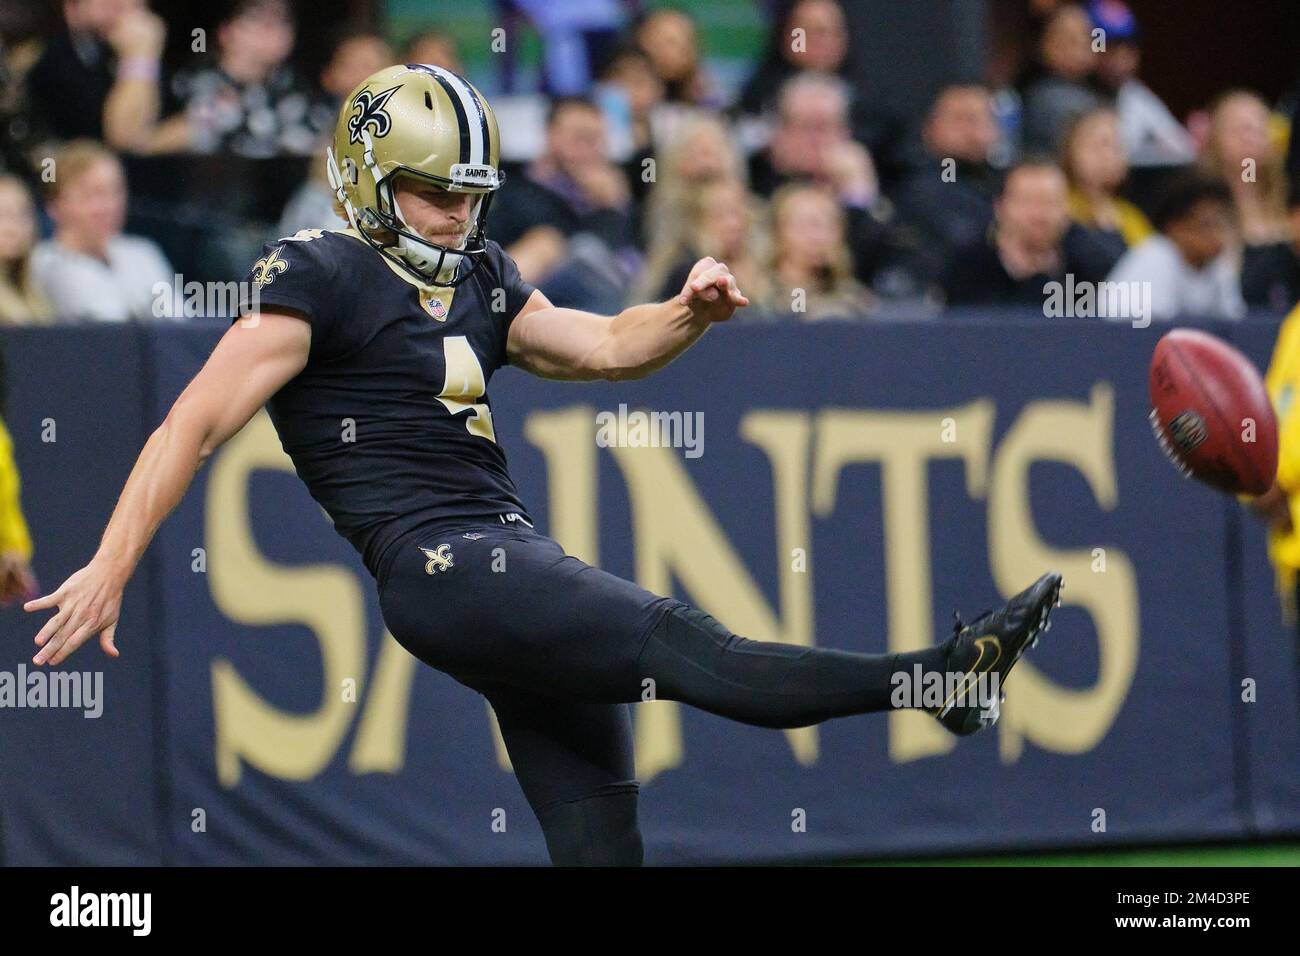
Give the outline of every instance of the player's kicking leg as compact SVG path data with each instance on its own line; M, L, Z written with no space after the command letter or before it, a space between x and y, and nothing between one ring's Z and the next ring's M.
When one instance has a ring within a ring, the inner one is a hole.
M1051 574L942 643L913 652L872 654L749 639L736 635L707 613L675 599L662 597L566 554L556 541L528 529L485 527L469 534L445 532L402 543L380 592L385 619L397 640L432 666L451 673L472 673L552 697L597 703L624 703L656 698L678 701L748 724L778 728L807 726L835 717L909 707L931 710L952 733L966 734L990 725L995 718L981 689L998 693L1012 667L1041 631L1058 599L1060 576ZM937 677L950 691L936 700L915 692L900 701L898 687L918 674ZM449 562L428 562L423 548L449 554Z
M1022 654L1048 626L1050 613L1059 604L1060 574L1047 574L995 611L984 614L942 644L916 652L874 655L751 640L735 635L708 614L679 602L651 629L637 663L640 672L655 683L658 697L679 701L750 724L783 728L811 725L835 717L906 707L924 708L955 734L968 735L996 723L1003 683ZM916 686L914 675L935 675L945 690L937 701L910 695L901 705L895 692L902 682Z
M711 616L678 600L662 597L566 554L556 542L528 529L484 527L413 535L395 545L395 558L381 575L379 600L393 637L419 658L485 693L495 710L521 784L542 825L554 863L640 863L641 842L636 823L636 789L626 702L655 698L675 700L746 723L770 727L800 727L837 717L923 704L896 702L897 676L934 672L956 676L959 690L993 674L1001 681L1041 632L1058 600L1060 576L1050 575L941 644L915 652L877 655L746 639L732 633ZM951 731L965 735L995 720L955 693L932 711Z

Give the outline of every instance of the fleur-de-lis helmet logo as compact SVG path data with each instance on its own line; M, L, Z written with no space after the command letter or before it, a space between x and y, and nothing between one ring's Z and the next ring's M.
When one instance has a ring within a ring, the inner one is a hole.
M352 104L353 113L349 117L347 126L349 134L349 141L354 144L361 142L363 130L370 126L372 135L377 138L385 136L390 130L392 123L391 118L384 108L391 97L400 88L400 84L374 95L368 90L362 90L354 98Z

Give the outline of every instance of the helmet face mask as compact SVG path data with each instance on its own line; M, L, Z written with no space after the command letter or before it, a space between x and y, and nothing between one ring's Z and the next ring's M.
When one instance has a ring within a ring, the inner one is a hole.
M440 188L447 188L433 178L421 172L400 167L376 185L377 204L374 212L381 225L395 236L394 247L406 266L412 267L424 283L441 286L456 286L470 275L477 263L486 253L485 222L493 194L480 195L471 205L466 236L457 247L442 245L426 238L411 226L403 214L397 197L398 181L403 177L414 177ZM460 263L468 259L472 265L461 274Z
M495 117L485 98L463 78L437 67L418 63L382 69L359 85L342 104L333 145L327 152L327 169L336 197L353 228L371 245L424 284L447 287L459 285L473 273L486 255L485 223L492 196L505 179L498 169L499 135ZM423 238L403 216L396 195L396 181L400 176L456 193L470 193L481 197L471 206L469 233L457 249Z

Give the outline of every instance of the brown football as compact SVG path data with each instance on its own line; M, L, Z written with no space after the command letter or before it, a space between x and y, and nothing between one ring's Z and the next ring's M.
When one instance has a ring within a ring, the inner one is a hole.
M1226 493L1262 494L1270 488L1276 475L1278 456L1276 419L1261 376L1249 360L1236 349L1215 336L1193 329L1176 329L1163 336L1156 346L1150 369L1151 424L1162 449L1184 473Z

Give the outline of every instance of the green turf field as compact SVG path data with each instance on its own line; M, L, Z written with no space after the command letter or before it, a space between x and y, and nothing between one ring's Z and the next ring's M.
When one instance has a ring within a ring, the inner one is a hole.
M1065 852L1044 854L1006 854L993 856L862 862L852 865L919 866L1156 866L1300 866L1300 841L1277 843L1233 844L1156 848L1141 848L1130 850Z

